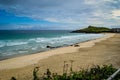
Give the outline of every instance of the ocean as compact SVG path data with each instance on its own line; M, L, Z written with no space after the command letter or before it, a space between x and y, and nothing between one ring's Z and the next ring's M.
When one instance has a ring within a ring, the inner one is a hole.
M48 48L46 48L46 46L59 47L71 45L77 43L86 41L99 38L104 36L104 34L93 34L77 33L69 33L72 31L60 30L0 30L0 60L1 60L13 57L25 55L32 54L34 54L38 52L46 51L47 50L51 50Z

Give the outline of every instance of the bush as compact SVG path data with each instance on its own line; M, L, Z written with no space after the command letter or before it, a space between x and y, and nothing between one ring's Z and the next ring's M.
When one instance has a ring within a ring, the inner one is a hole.
M111 65L106 65L100 66L98 65L93 67L89 69L83 70L81 70L77 72L72 71L73 60L72 62L71 60L71 65L69 73L68 71L66 71L67 66L65 62L64 61L63 74L61 75L56 74L58 73L52 73L48 68L42 77L38 78L37 73L39 71L39 67L35 67L33 71L33 80L105 80L106 79L116 71L118 70ZM120 80L120 74L119 72L117 76L116 74L116 77L112 80ZM11 80L16 80L15 77L12 77Z

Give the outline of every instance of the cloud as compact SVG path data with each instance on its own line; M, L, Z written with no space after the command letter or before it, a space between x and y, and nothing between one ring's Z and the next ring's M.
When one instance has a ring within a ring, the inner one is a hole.
M104 25L106 26L111 25L120 24L118 21L118 18L114 18L113 20L113 17L116 17L120 15L119 10L120 12L120 0L0 0L0 9L6 10L8 12L13 13L17 16L22 16L31 18L37 20L45 20L51 22L64 24L64 23L69 25L69 24L73 26L74 27L73 25L77 26L82 25L82 26L87 25L95 24L96 25ZM65 26L67 26L66 24Z
M113 10L112 13L113 16L116 17L120 16L120 10Z

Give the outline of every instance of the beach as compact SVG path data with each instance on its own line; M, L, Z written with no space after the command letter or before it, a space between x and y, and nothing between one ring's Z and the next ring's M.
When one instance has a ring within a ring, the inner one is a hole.
M72 60L74 61L73 71L77 71L82 68L87 68L94 65L98 65L111 64L116 67L120 67L120 58L119 60L120 54L119 55L120 49L119 50L120 45L120 34L106 33L105 32L105 36L101 38L80 43L76 44L77 46L74 45L63 47L58 48L43 52L29 55L18 57L13 58L0 61L0 80L9 80L10 78L10 77L14 76L20 80L26 80L31 78L32 76L32 72L34 68L34 67L38 66L40 67L40 71L39 74L42 75L46 70L48 68L52 71L61 74L63 70L62 71L63 67L64 61L69 64L71 59Z

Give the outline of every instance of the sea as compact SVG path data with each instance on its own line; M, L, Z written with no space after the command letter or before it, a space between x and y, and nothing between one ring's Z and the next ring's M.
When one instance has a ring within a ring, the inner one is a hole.
M96 39L104 36L104 34L94 34L78 33L71 33L71 31L63 30L0 30L0 60L2 60L14 57L26 55L33 54L44 51L50 50L51 49L46 47L49 46L56 48L66 46L72 45L77 43L84 42L90 40Z

